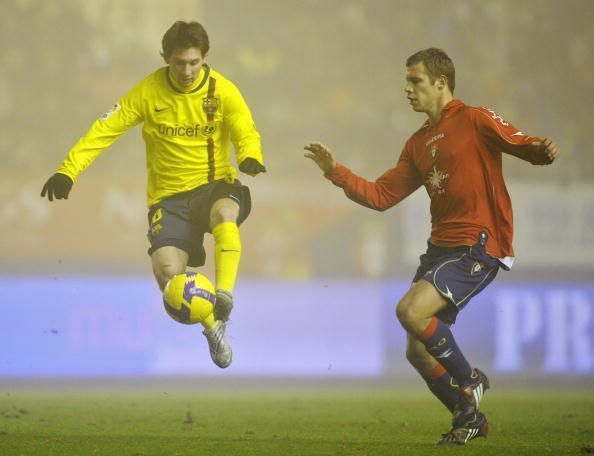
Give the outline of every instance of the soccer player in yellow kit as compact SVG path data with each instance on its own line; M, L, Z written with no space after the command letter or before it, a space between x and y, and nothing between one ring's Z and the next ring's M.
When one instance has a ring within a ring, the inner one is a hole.
M162 56L168 65L157 70L139 83L105 114L98 119L70 151L56 172L44 185L40 196L66 200L75 180L98 156L101 152L131 127L143 122L142 134L146 145L148 180L147 188L150 255L155 277L161 290L174 275L184 273L188 266L202 266L205 262L203 243L204 233L211 232L214 238L216 288L215 323L203 323L212 359L221 369L229 366L232 360L232 351L225 336L226 322L233 306L232 295L241 254L241 243L238 227L249 215L251 204L249 189L237 180L237 172L230 162L230 149L233 144L240 171L252 176L265 171L259 135L248 107L236 85L204 63L210 45L208 36L201 23L177 21L164 35L162 41Z

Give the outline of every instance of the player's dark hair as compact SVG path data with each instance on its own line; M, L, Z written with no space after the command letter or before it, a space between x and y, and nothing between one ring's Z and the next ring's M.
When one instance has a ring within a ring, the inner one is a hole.
M199 48L204 58L209 49L209 39L206 31L200 23L196 22L191 22L177 21L167 30L162 39L162 46L163 50L160 54L167 59L177 49L187 49L193 47Z
M443 75L447 80L448 87L453 95L455 86L455 70L453 62L447 54L443 50L436 48L429 48L417 52L409 57L406 62L407 67L420 63L424 64L432 84L437 78Z

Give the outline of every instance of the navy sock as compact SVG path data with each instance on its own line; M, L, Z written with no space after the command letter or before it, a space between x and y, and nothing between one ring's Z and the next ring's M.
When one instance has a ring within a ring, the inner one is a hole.
M424 378L430 391L441 401L450 412L452 412L458 401L459 393L458 387L453 378L440 363L426 376Z
M447 371L456 381L461 388L472 383L472 368L461 352L450 330L445 324L434 316L427 328L419 335L419 339L425 346L428 351Z

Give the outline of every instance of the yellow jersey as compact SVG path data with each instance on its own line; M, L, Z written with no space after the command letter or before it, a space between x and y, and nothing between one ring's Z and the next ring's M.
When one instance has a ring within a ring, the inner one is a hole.
M131 127L143 122L142 134L146 147L146 160L148 176L147 199L150 206L171 195L190 190L215 180L224 179L231 182L236 178L237 172L230 162L231 142L234 147L237 164L250 157L263 164L263 158L260 137L249 109L237 87L230 81L205 64L192 87L184 91L169 77L169 67L160 68L140 82L122 98L106 113L96 120L88 131L69 152L57 172L68 175L74 181L99 155L106 148Z

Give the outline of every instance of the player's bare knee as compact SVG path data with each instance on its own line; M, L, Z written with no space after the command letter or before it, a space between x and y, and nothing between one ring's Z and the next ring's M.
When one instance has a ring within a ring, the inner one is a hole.
M404 328L408 330L413 322L414 318L413 306L411 300L407 298L406 294L398 303L396 307L396 316L399 321Z
M218 200L212 207L210 213L210 225L211 229L221 223L228 222L236 222L238 218L239 214L239 205L230 199L224 199L222 200Z
M163 290L168 281L174 276L185 272L185 268L171 264L159 264L153 266L153 271L158 284L161 290Z
M154 276L161 291L163 291L165 287L166 284L170 278L159 270L153 269Z

